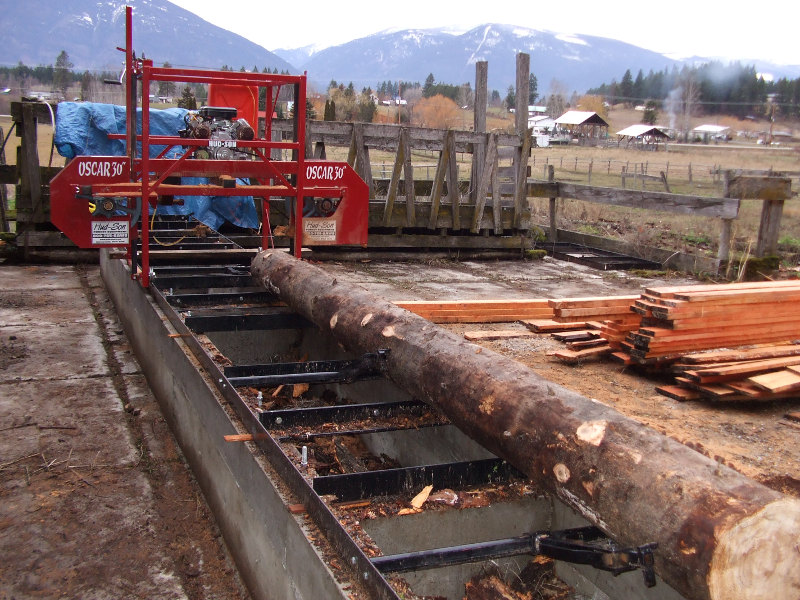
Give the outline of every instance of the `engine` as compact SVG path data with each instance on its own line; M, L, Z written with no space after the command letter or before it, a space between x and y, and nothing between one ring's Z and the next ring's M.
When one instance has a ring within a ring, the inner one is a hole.
M180 136L185 138L206 139L210 141L208 147L200 147L195 151L194 158L199 159L232 160L249 160L252 156L247 150L237 149L237 141L254 140L255 132L252 126L243 118L237 119L237 109L228 107L212 107L204 106L196 111L190 111L184 118L187 127L179 132Z

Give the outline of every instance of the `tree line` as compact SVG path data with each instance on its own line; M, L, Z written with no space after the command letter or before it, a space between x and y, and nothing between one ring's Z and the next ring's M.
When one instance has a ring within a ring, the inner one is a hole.
M648 99L661 101L665 110L670 111L677 105L691 104L693 114L729 114L741 118L752 117L771 117L776 114L792 118L800 118L800 78L795 79L781 78L777 80L769 80L757 72L754 66L736 62L727 64L717 61L713 61L701 65L650 71L645 75L641 69L634 78L630 69L626 70L621 79L590 89L587 93L603 96L610 105L620 102L631 104L644 104Z

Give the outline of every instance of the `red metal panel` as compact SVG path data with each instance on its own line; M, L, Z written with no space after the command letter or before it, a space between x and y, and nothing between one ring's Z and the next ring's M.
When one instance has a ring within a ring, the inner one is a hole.
M352 245L367 246L369 206L369 187L348 163L319 160L307 160L305 164L305 178L307 185L303 196L319 198L341 198L334 213L327 217L303 217L303 232L302 241L304 246Z
M76 157L52 179L50 184L51 202L51 219L53 224L80 248L120 247L128 244L120 242L124 231L128 231L127 240L133 228L128 217L111 217L91 216L89 206L89 200L77 198L80 186L89 186L97 184L118 183L128 182L130 177L128 157L98 156L96 157ZM103 243L99 240L113 240L117 241Z
M237 109L237 118L244 118L257 132L258 122L258 86L238 86L221 83L214 83L209 86L208 103L209 106L232 107Z

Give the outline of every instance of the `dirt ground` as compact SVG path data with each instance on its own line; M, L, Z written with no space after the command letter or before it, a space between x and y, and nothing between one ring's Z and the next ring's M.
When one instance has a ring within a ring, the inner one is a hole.
M37 598L248 599L201 495L150 392L102 286L98 267L0 265L0 479L0 600Z
M800 429L783 419L785 413L800 410L800 399L765 402L732 403L692 402L682 403L657 394L655 388L669 380L604 359L591 359L580 364L568 365L546 354L550 350L563 349L563 345L545 334L531 338L484 342L484 346L525 364L545 378L599 401L713 458L770 487L800 497ZM680 274L656 279L639 277L619 271L604 272L547 258L543 261L431 261L414 263L376 262L325 263L320 266L392 300L432 300L538 298L556 298L636 294L648 287L697 283L691 278ZM445 325L449 330L459 331L524 328L521 324L485 324Z

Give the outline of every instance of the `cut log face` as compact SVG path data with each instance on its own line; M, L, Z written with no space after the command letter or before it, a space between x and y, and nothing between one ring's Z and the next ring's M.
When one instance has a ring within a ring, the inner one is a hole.
M769 489L606 406L546 380L519 363L474 344L351 284L343 285L322 270L276 250L259 253L252 264L252 275L299 313L338 340L348 350L358 354L388 347L387 375L414 396L438 408L466 434L506 460L621 543L629 546L657 541L656 571L671 586L689 599L763 598L766 589L771 600L800 598L800 502Z

